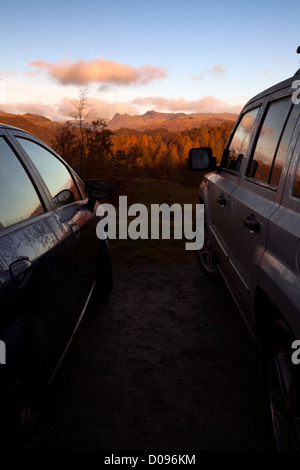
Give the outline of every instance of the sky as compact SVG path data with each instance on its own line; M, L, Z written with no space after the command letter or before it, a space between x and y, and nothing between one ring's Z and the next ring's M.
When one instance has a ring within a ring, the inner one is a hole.
M96 118L111 118L117 113L139 115L151 110L174 113L223 112L239 112L248 99L272 85L293 75L300 66L296 50L300 43L300 0L254 0L250 2L210 0L148 0L89 0L59 0L45 1L1 0L0 111L22 114L29 112L40 114L57 121L68 119L74 111L73 101L78 100L80 91L85 90L91 110Z

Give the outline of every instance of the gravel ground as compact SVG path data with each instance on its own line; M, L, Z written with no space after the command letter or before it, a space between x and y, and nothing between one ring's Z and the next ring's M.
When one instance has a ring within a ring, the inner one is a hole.
M194 256L182 261L114 263L114 288L108 303L89 307L59 372L47 393L46 402L46 435L45 448L76 450L86 449L119 451L124 450L198 451L205 450L268 450L270 445L263 394L263 373L260 355L234 304L223 283L216 285L202 276Z

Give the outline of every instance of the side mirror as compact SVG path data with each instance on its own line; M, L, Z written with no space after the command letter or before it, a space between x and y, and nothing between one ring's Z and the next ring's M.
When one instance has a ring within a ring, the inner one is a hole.
M93 179L87 181L84 186L85 192L89 199L100 200L108 197L112 195L114 191L114 188L112 184L103 180Z
M207 171L216 169L216 157L212 157L212 149L209 147L202 147L198 148L194 148L189 150L189 155L188 160L189 166L189 170L194 171Z
M65 190L60 191L53 199L56 205L56 207L60 207L74 202L75 199L72 191L68 189L63 189Z
M89 201L88 202L88 206L90 210L93 210L94 205L96 200L99 201L112 195L114 191L114 186L110 183L104 180L92 179L93 180L89 180L85 183L84 188L85 192L88 197Z

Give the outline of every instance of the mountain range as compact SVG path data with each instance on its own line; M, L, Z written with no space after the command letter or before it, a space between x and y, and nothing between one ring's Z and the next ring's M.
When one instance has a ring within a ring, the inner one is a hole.
M117 130L121 128L136 129L134 130L144 131L152 129L163 128L172 131L180 131L192 128L197 128L206 125L213 126L221 124L225 121L235 121L237 117L237 114L227 113L196 113L192 114L178 113L164 113L153 111L149 111L142 115L117 114L109 121L107 123L108 128L112 130Z
M197 128L205 126L214 127L229 121L234 122L238 115L231 113L195 113L191 114L181 113L164 113L153 111L149 111L142 115L117 114L111 119L103 119L107 126L112 131L116 131L123 128L141 131L145 131L157 129L164 129L170 131L182 131L193 128ZM66 123L53 121L43 116L30 113L20 115L16 114L6 113L0 110L0 122L21 128L30 132L43 140L50 145L53 140L53 135L58 127Z

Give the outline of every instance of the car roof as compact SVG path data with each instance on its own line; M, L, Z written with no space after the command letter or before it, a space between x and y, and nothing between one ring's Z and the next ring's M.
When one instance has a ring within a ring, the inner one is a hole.
M0 122L0 128L8 129L12 130L16 130L21 131L28 133L28 132L20 128L6 124Z
M280 90L288 87L291 86L294 81L298 78L300 81L300 68L293 76L270 87L261 92L253 97L247 102L245 106L247 106L253 102L264 97L272 94Z

